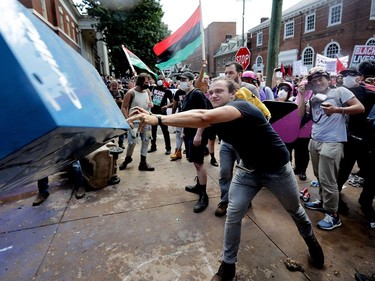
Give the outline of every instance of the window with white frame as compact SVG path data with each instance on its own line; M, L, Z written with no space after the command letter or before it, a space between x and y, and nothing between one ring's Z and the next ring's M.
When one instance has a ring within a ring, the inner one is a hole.
M257 37L256 46L261 46L263 43L263 32L261 31L257 33Z
M339 53L340 49L340 48L339 44L335 42L332 42L326 46L325 51L325 56L331 58L336 58Z
M370 15L370 20L375 20L375 0L371 0L371 4Z
M290 21L289 21L284 24L284 39L293 37L294 35L294 20Z
M67 33L69 38L71 36L70 27L70 18L66 15L67 29Z
M45 0L40 0L41 8L42 10L42 14L44 18L47 18L47 13L46 4Z
M315 13L311 13L313 14L306 15L305 20L305 33L314 31L315 29Z
M64 30L64 22L63 11L62 7L59 7L59 11L60 27L63 32Z
M329 17L329 21L328 26L339 24L341 23L342 11L342 3L336 5L334 5L330 7Z
M71 28L72 38L75 42L76 40L75 27L73 21L71 24Z
M303 65L308 66L313 66L313 62L314 54L313 48L309 47L308 47L303 51L302 56Z
M368 40L367 41L365 45L369 45L374 46L375 44L375 37L373 37Z

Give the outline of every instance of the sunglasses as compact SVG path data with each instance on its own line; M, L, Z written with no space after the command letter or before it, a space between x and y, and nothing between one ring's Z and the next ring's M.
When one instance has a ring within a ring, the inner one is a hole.
M291 91L290 90L290 88L286 86L283 86L278 89L280 90L285 90L287 92Z

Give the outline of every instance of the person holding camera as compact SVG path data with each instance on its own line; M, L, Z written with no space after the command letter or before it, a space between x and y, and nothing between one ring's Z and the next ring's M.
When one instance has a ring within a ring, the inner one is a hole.
M317 223L318 228L325 230L332 230L343 225L338 214L339 193L337 181L337 175L339 168L340 162L343 157L343 151L344 143L347 142L346 119L346 115L356 114L364 112L364 107L351 91L344 87L340 87L333 89L329 88L330 80L330 75L323 67L313 67L308 74L308 88L312 89L313 95L310 101L310 113L313 121L311 139L309 143L309 148L314 174L319 182L319 193L320 199L312 202L305 203L305 207L309 209L324 212L325 214L324 218ZM306 110L305 97L305 92L301 92L301 97L299 105L299 115L303 116Z

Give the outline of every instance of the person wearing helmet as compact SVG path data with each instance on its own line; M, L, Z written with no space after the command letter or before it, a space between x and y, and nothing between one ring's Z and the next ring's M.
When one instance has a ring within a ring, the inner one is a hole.
M256 87L259 93L259 98L262 102L263 101L266 99L266 95L264 91L260 87L260 83L256 74L252 71L244 71L242 75L242 81L253 85Z
M330 88L330 75L324 68L318 67L313 67L307 75L309 88L313 91L313 95L310 101L310 113L313 121L311 139L309 143L309 150L314 174L319 182L319 199L315 201L305 203L306 208L313 210L321 211L325 213L325 217L317 223L318 227L324 230L332 230L343 225L338 214L339 193L337 181L337 173L341 159L343 156L343 143L347 141L346 121L345 114L356 114L364 112L364 107L355 96L353 93L344 87ZM299 105L299 115L303 116L306 110L305 97L305 93L301 92L301 97Z
M293 97L294 87L292 83L285 81L280 83L279 83L277 87L277 96L276 100L279 101L291 101L289 100Z

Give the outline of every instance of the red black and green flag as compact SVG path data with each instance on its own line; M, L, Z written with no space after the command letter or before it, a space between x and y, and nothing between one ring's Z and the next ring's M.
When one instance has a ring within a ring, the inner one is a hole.
M153 50L157 56L157 62L156 66L162 70L170 67L186 59L200 46L202 42L201 33L201 16L200 5L198 7L190 18L176 31L170 36L160 42L154 46Z

